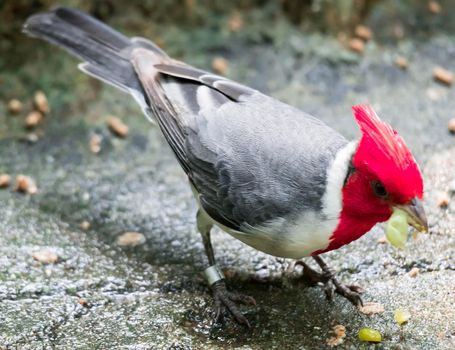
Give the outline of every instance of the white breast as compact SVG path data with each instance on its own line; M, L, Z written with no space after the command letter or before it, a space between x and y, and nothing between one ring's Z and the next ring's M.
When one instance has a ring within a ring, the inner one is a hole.
M295 259L311 255L314 251L326 249L330 242L330 237L338 225L339 217L342 207L342 191L343 183L347 173L350 160L357 146L357 142L353 141L348 144L338 152L327 173L327 182L326 191L322 199L323 209L321 212L309 211L304 212L298 219L291 223L284 218L278 218L265 224L260 227L249 227L245 228L245 232L234 231L221 225L221 228L236 238L260 251L276 256Z

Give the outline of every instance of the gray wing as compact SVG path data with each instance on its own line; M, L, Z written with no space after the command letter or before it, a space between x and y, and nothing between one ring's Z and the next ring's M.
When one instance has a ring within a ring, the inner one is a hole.
M241 230L247 227L257 227L277 218L288 217L306 210L321 210L321 199L326 185L326 170L337 150L346 144L346 139L320 121L290 106L262 94L250 88L198 69L178 63L169 62L150 65L150 54L142 50L134 56L133 63L160 124L167 139L199 195L200 204L210 216L218 222L232 229Z

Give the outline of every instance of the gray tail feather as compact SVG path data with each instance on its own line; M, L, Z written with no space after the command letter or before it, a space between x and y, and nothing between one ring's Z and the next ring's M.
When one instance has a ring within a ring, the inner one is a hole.
M62 47L85 62L78 66L81 70L120 89L133 94L136 100L141 100L143 90L130 61L130 57L133 49L139 47L147 48L160 56L167 57L166 53L150 41L142 38L129 38L118 32L96 19L80 11L64 7L59 7L54 10L29 17L23 27L23 31L32 36L40 38Z

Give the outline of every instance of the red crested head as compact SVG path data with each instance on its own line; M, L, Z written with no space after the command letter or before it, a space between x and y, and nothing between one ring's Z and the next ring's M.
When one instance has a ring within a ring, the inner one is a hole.
M383 185L389 196L389 200L399 204L404 204L416 197L421 199L423 195L423 182L421 173L419 167L403 139L390 125L380 120L373 109L370 105L359 105L353 107L354 115L362 134L357 150L352 160L354 167L367 176L372 180L378 181Z
M423 181L419 167L401 136L388 124L380 120L370 105L359 105L353 107L354 115L362 134L361 138L352 157L349 169L342 190L342 208L338 225L331 237L330 244L324 251L333 250L358 238L371 229L376 223L388 220L394 209L398 208L407 212L408 216L408 222L420 230L427 230L427 222L421 202L423 195ZM312 254L319 254L323 251L317 251Z

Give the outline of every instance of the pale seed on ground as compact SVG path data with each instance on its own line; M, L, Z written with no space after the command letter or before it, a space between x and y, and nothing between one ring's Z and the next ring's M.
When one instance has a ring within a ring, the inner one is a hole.
M397 66L402 69L407 69L409 64L408 60L404 57L400 56L396 58L395 61L396 66Z
M445 193L441 193L438 198L438 202L437 203L438 207L443 208L447 208L450 202L450 200L449 196Z
M17 99L13 99L9 101L8 106L8 111L13 114L16 114L21 112L23 107L21 101L20 101Z
M453 73L441 67L435 67L433 71L433 73L434 79L444 84L448 85L452 85L454 81L454 77Z
M32 256L35 260L43 264L53 264L57 262L58 260L58 255L51 251L46 249L41 250L33 253Z
M90 137L89 143L89 147L90 151L94 154L98 154L100 152L101 148L101 144L102 138L100 135L94 134Z
M356 52L359 53L363 53L365 48L365 45L363 40L357 38L353 38L349 40L348 45L351 50Z
M108 118L107 123L110 130L116 135L120 137L124 138L128 135L129 131L129 129L127 125L119 118L114 116L112 116Z
M9 186L10 185L11 177L10 175L6 174L0 174L0 188L5 188Z
M430 0L428 3L428 8L429 12L433 14L437 14L441 13L441 6L439 2L435 0Z
M212 67L214 71L218 74L224 75L227 73L228 67L228 61L225 59L221 57L217 57L213 59L212 63Z
M415 277L419 274L420 271L419 268L415 267L413 267L408 273L409 276L414 278Z
M25 120L25 126L28 128L33 128L35 127L42 122L43 118L43 114L41 112L37 111L31 111L27 116Z
M34 96L34 105L37 110L44 114L50 113L49 112L50 110L48 100L45 94L41 91L37 91Z
M29 194L34 194L38 191L36 183L33 179L27 176L20 174L16 176L15 185L15 191L17 191Z
M132 247L137 246L143 244L146 240L145 236L141 233L137 232L126 232L118 236L116 241L119 246L127 246Z
M453 118L449 120L448 125L448 129L450 133L455 134L455 118Z
M355 35L360 38L366 41L370 40L372 38L373 34L372 32L367 26L363 25L358 25L355 29Z

